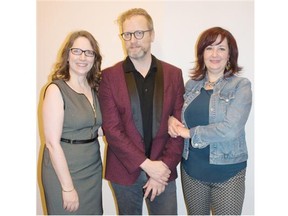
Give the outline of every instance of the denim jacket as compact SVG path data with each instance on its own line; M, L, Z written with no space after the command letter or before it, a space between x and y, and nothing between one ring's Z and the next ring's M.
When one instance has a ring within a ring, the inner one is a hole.
M233 164L242 162L248 160L248 154L245 136L245 127L252 105L252 99L251 82L246 78L234 76L227 78L220 78L214 86L213 94L211 95L209 109L209 125L201 126L190 128L190 135L191 139L185 139L184 143L183 158L187 160L189 152L189 145L191 144L194 148L198 148L200 149L210 145L210 164ZM205 82L207 77L199 81L189 80L185 86L184 103L182 111L182 119L183 123L187 127L184 117L185 110L189 105L200 93L201 88L204 87Z

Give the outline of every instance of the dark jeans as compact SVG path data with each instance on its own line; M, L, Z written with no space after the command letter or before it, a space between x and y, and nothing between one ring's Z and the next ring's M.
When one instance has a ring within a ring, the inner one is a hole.
M144 171L140 175L136 182L132 185L128 186L116 184L111 182L117 202L119 215L142 215L143 199L144 192L143 191L143 187L148 179ZM167 186L165 187L165 191L154 199L152 202L147 198L145 200L147 205L148 211L150 215L177 215L177 207L176 186L175 179L174 181L169 182Z

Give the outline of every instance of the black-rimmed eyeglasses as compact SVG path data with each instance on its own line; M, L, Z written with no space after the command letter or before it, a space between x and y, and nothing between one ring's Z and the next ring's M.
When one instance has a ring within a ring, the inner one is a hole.
M141 31L143 30L138 30L134 32L124 32L121 34L120 34L122 38L126 41L127 41L131 40L132 36L133 34L135 38L139 40L143 38L145 33L146 32L153 31L151 30L147 30Z
M85 55L85 56L89 57L93 57L95 56L95 52L92 50L83 50L79 48L71 48L70 50L72 54L77 55L82 55L83 51Z

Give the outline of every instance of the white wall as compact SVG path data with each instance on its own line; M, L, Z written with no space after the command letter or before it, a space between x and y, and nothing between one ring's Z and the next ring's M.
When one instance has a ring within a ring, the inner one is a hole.
M188 75L189 69L193 66L192 62L195 60L194 49L197 38L202 31L210 27L219 26L226 28L234 35L238 43L239 53L239 64L244 67L243 76L248 77L252 82L254 89L254 4L253 0L239 1L149 1L103 1L70 1L66 0L60 1L49 1L37 0L37 104L40 108L43 87L47 82L52 66L56 59L56 56L67 34L75 30L84 29L91 32L99 43L103 59L102 68L107 67L123 59L124 54L118 34L118 27L115 21L120 13L132 7L141 7L147 10L153 18L156 36L152 49L152 53L158 58L171 63L179 67L183 70L183 76L185 83L188 79ZM246 126L249 155L246 180L246 193L242 215L250 215L254 214L254 105ZM45 214L45 207L43 207L43 194L41 191L41 185L39 171L40 157L39 153L43 147L43 136L40 129L37 134L37 146L38 170L37 181L37 215ZM110 189L106 180L104 178L103 183L103 202L105 215L114 215L116 212L113 197ZM185 215L186 211L182 194L180 178L177 179L178 195L178 215ZM104 152L105 144L100 138L102 157ZM144 206L144 213L148 212ZM39 122L39 127L41 130L41 122Z

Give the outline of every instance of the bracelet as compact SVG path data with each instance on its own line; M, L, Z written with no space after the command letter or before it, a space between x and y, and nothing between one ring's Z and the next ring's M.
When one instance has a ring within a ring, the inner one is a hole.
M66 190L62 189L62 192L71 192L75 189L74 186L72 190Z

